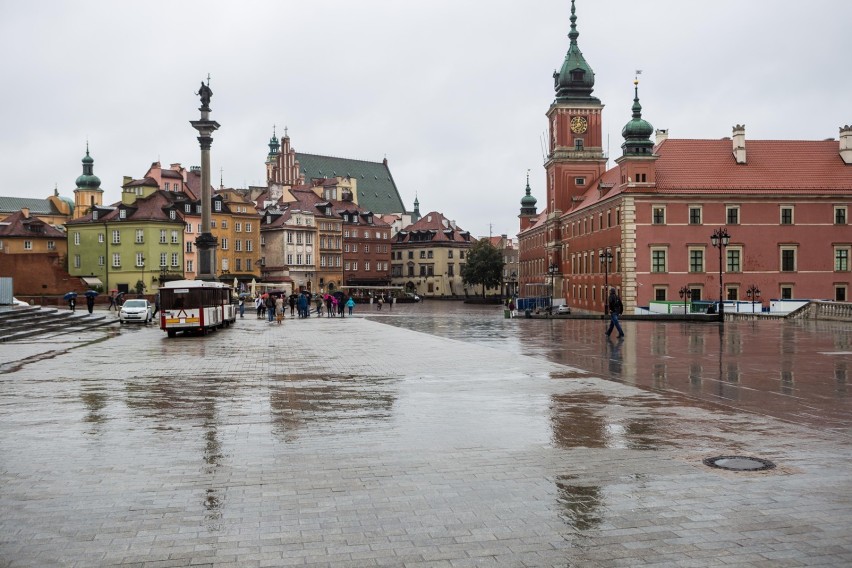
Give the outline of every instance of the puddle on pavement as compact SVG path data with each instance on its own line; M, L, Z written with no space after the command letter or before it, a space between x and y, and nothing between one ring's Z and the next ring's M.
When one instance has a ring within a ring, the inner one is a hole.
M589 486L576 484L576 476L566 475L557 477L556 481L557 495L556 499L560 518L568 525L579 532L587 531L595 528L603 522L603 492L601 487L593 485Z
M676 445L660 416L652 413L654 408L665 408L671 404L642 396L613 399L603 394L588 391L574 394L555 394L551 396L551 424L554 443L560 448L614 448L638 450L655 450Z
M274 432L291 440L290 433L313 424L335 424L336 429L357 429L369 423L384 421L391 419L396 398L389 387L396 379L385 377L368 377L348 375L285 374L270 377L269 398Z

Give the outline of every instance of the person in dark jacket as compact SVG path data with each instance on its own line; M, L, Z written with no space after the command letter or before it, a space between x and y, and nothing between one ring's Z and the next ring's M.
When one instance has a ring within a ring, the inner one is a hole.
M608 307L610 314L610 323L606 332L606 336L610 336L614 328L618 330L618 337L624 337L624 333L619 322L619 317L623 312L623 304L620 298L617 294L614 288L611 288L608 300Z

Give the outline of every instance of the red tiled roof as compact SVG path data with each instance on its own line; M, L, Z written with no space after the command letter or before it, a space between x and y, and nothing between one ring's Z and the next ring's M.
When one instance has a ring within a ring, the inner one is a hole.
M469 234L457 225L454 230L449 220L441 213L434 211L422 216L420 220L402 229L407 233L404 240L408 240L409 234L420 231L434 231L434 236L430 242L474 242L477 240L472 237L465 239L462 235Z
M735 164L731 139L711 140L694 140L668 139L655 149L660 158L656 163L657 190L684 189L721 190L814 190L833 189L852 190L852 165L845 165L839 154L839 144L836 140L816 141L805 141L745 140L746 164Z
M25 218L23 212L19 211L8 216L4 219L0 225L0 236L9 237L53 238L66 238L65 233L46 223L40 219L32 216Z

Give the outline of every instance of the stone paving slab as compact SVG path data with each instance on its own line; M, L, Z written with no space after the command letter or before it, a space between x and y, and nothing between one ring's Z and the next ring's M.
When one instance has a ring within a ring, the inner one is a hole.
M852 455L848 438L760 416L685 405L683 401L579 373L577 369L497 349L396 328L362 318L289 320L280 326L250 319L204 338L167 338L153 327L124 328L117 334L90 332L71 349L47 347L56 356L39 359L30 344L0 347L5 364L0 375L0 566L852 566ZM734 473L704 467L702 458L737 453L773 460L779 467L766 472Z

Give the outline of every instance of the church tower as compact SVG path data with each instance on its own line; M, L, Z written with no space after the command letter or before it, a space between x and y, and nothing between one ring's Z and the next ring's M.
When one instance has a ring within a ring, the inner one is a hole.
M273 129L273 136L270 140L269 145L269 151L266 162L267 172L267 184L270 185L274 184L284 186L296 186L304 183L304 177L300 171L300 165L297 159L295 150L291 147L291 143L287 127L285 127L285 134L282 138L280 144Z
M638 96L638 77L634 82L634 102L632 108L632 119L623 127L622 134L624 141L622 145L623 155L615 160L620 170L620 184L634 186L652 186L656 184L654 163L658 157L653 153L654 143L650 138L654 131L653 126L642 118L641 112L642 108Z
M88 141L86 148L86 155L82 159L82 165L83 173L76 179L75 200L75 204L73 218L76 219L84 216L95 206L102 206L103 190L100 189L101 181L93 172L93 160L89 153Z
M549 149L545 167L547 175L547 203L548 217L557 216L572 209L575 198L579 198L588 188L590 184L605 172L607 161L602 144L602 110L604 106L598 98L592 96L594 85L594 73L579 49L575 0L571 2L570 45L561 68L553 74L556 96L546 115L549 122Z
M525 196L521 198L520 221L520 231L523 231L527 229L532 225L532 221L536 215L536 207L537 201L535 197L531 195L531 189L529 183L529 169L527 175L527 179L525 191Z

